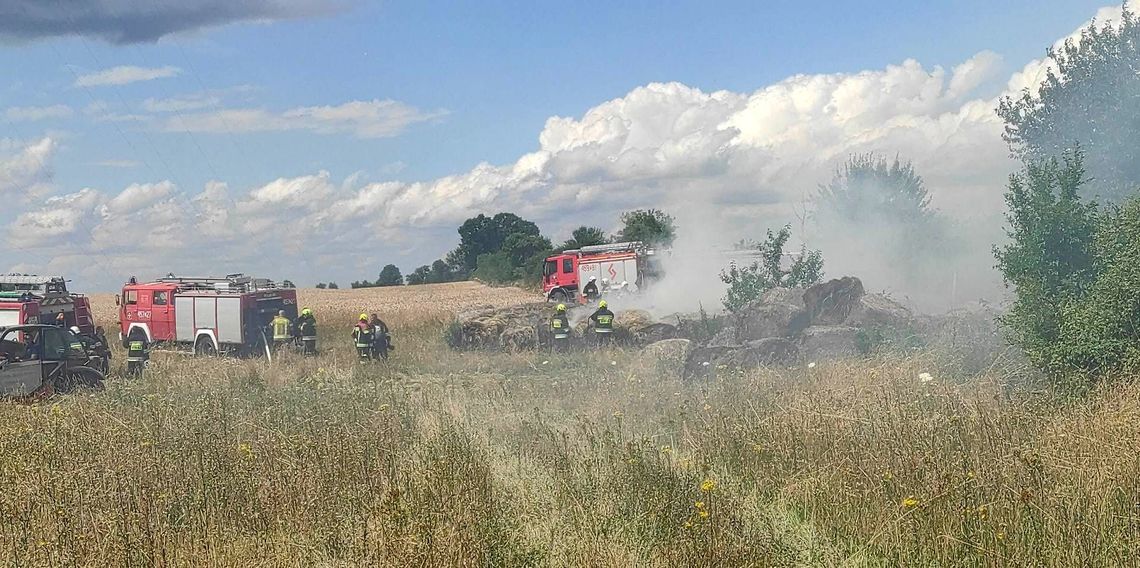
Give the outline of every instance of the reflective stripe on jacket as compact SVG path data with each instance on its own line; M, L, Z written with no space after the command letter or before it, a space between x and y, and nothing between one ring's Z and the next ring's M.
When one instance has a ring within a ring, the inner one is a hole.
M289 319L281 316L277 316L272 320L273 338L275 340L287 340L289 337L289 327L291 323Z

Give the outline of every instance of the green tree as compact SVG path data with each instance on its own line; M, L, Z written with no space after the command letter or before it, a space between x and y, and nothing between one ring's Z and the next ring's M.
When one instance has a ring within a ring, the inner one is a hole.
M505 284L516 280L516 270L508 254L504 252L490 253L480 255L477 263L477 267L472 276L483 282L494 284Z
M403 284L404 279L398 267L393 264L388 264L382 268L375 283L376 286L398 286Z
M419 285L428 283L431 272L431 266L427 265L422 265L414 270L412 273L407 276L406 281L408 285Z
M939 212L930 206L930 198L923 179L910 162L896 157L892 160L873 154L858 154L852 156L837 170L829 183L820 187L815 199L815 210L813 215L821 240L841 249L867 251L880 266L889 268L891 273L888 277L913 290L922 290L931 296L950 295L954 280L944 277L946 267L966 258L968 243Z
M1010 177L1006 199L1009 243L995 250L998 266L1007 284L1016 292L1016 299L1002 321L1008 331L1011 342L1021 348L1036 366L1054 375L1065 372L1058 350L1065 316L1082 297L1096 275L1093 247L1098 221L1097 205L1081 201L1080 191L1085 181L1082 153L1066 152L1060 162L1055 158L1028 164L1023 172Z
M442 260L436 260L431 265L430 271L427 278L427 283L441 283L450 282L456 280L456 275L448 264Z
M802 247L800 253L793 258L788 268L784 268L786 257L784 250L791 235L791 228L789 224L774 234L769 228L765 241L755 245L755 249L759 254L759 259L742 266L734 262L720 274L721 280L729 286L722 303L729 312L736 313L762 296L765 291L780 287L807 287L820 282L822 278L823 261L821 252Z
M634 241L640 241L651 246L664 247L671 246L676 236L676 228L674 218L660 210L654 209L636 210L623 213L620 218L623 226L619 234L619 240L627 242Z
M1060 156L1068 149L1078 144L1088 153L1086 165L1092 181L1082 189L1085 198L1094 197L1105 203L1119 203L1133 194L1140 183L1140 76L1140 24L1126 5L1120 26L1090 24L1082 33L1079 41L1067 40L1061 48L1048 50L1048 60L1052 65L1036 92L1026 89L1018 97L1005 97L996 110L1005 123L1004 137L1014 154L1028 162Z
M508 237L517 234L532 236L540 236L540 232L536 224L521 218L514 214L503 212L490 217L481 214L464 222L458 230L460 237L460 244L447 258L447 263L462 277L469 275L477 266L477 260L480 255L500 251Z
M339 289L339 286L334 282L329 282L327 286L328 289Z
M327 287L327 285L326 284L322 282L323 283L318 283L316 286L317 289L326 289Z
M586 246L593 246L607 243L609 239L605 232L601 229L595 227L581 226L572 232L571 238L563 243L558 249L563 251L579 249Z
M817 200L820 215L827 217L828 222L864 223L868 220L883 220L893 222L920 223L935 215L928 204L930 200L922 177L918 175L910 162L902 163L898 157L891 161L871 153L854 155L837 171L829 184L820 187Z
M507 255L514 267L521 267L536 256L544 256L551 251L551 243L548 239L539 235L533 235L517 233L507 237L500 251Z

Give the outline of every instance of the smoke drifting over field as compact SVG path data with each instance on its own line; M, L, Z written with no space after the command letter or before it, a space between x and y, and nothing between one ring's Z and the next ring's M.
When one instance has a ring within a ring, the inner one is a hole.
M740 263L751 262L750 258L729 253L740 239L763 240L767 228L775 230L786 224L792 224L792 237L785 252L798 254L801 244L823 252L825 280L849 275L860 277L868 291L884 292L915 310L936 313L981 301L996 304L1002 301L1006 293L1000 275L993 267L992 246L1004 238L1002 212L993 211L973 219L947 218L947 239L941 246L902 262L895 260L886 244L899 242L905 236L902 228L871 219L858 224L845 226L841 235L809 219L773 216L748 228L735 228L727 225L723 216L700 208L689 208L678 212L679 235L673 249L659 258L666 277L639 298L622 304L650 310L659 315L696 311L702 307L711 312L722 310L726 286L718 277L733 259Z

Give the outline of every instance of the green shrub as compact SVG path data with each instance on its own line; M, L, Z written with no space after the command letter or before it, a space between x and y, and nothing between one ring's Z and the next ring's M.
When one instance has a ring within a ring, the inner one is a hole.
M752 245L760 254L760 259L742 266L734 262L720 274L721 280L729 286L722 303L729 312L737 312L758 299L768 290L779 287L806 287L821 282L823 262L821 252L801 248L800 254L793 259L788 269L783 269L784 249L791 233L790 225L782 228L778 233L773 233L769 228L765 242Z
M1099 210L1096 204L1082 201L1078 194L1085 182L1082 155L1079 151L1066 153L1062 163L1055 159L1029 165L1022 173L1012 176L1007 195L1010 243L996 251L999 268L1017 296L1012 308L1002 319L1012 343L1023 350L1030 361L1058 384L1083 388L1112 372L1140 372L1140 247L1140 203L1135 196L1122 206Z

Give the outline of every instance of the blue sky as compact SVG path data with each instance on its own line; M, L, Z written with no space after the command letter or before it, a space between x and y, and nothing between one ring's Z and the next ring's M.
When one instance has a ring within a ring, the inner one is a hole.
M673 185L721 187L742 183L812 185L813 180L760 178L761 165L728 178L687 173L657 164L647 177L642 170L594 171L599 161L619 162L640 150L627 133L612 154L582 156L581 144L562 145L584 163L548 162L525 183L499 170L488 185L472 169L482 162L506 168L546 146L539 138L551 117L571 117L573 135L551 130L549 136L589 136L616 123L676 131L685 120L653 126L655 111L623 115L638 106L631 93L658 82L700 90L660 93L671 104L709 106L700 95L724 90L741 99L698 131L709 132L746 106L746 97L794 76L853 78L914 59L928 76L939 66L947 72L941 98L916 113L909 102L883 116L916 115L928 120L966 112L1000 94L1013 74L1095 15L1105 1L924 3L891 1L873 3L739 2L512 3L354 2L330 15L306 0L296 0L294 12L268 13L255 2L232 23L181 30L152 41L107 41L117 22L98 20L99 14L44 15L33 23L0 24L0 67L6 80L0 86L0 161L47 137L53 144L41 172L23 176L20 204L0 214L10 238L0 246L0 268L76 270L79 262L61 250L99 254L113 270L145 269L146 258L124 248L100 245L97 234L116 210L132 228L157 213L141 211L166 199L201 217L195 198L211 180L226 183L230 209L276 179L294 180L328 171L327 181L289 186L269 211L250 199L247 208L269 217L236 221L245 228L275 223L304 225L306 237L269 255L308 265L338 250L335 241L346 227L369 226L380 236L376 246L358 250L346 262L321 264L319 269L342 280L389 258L408 271L451 248L456 218L523 203L554 237L581 218L609 227L614 221L598 217L608 206L588 197L609 187L630 187L611 205L648 206L675 201L660 188ZM26 236L49 219L47 199L72 195L87 187L100 193L72 212L85 220L67 230L48 231L41 240ZM949 93L951 70L985 51L992 52L968 93ZM269 268L262 256L228 252L265 239L226 233L209 244L225 257ZM165 71L166 77L104 85L91 75L120 66ZM208 261L169 241L157 246L169 263L209 271ZM106 209L108 202L132 184L163 184L174 187L144 187L139 209ZM467 176L457 190L370 187L388 181L434 185L446 175ZM586 116L607 101L628 98L610 118ZM907 146L883 137L871 149L896 153ZM447 200L456 210L434 216L432 199ZM319 207L297 206L293 191L305 191ZM780 159L781 170L809 168L790 155ZM659 159L676 142L647 141ZM219 115L234 110L249 112L240 124ZM864 147L854 143L827 151L831 157ZM773 196L757 190L753 206L771 204ZM354 102L382 102L378 108L341 107ZM158 12L167 8L166 1L140 3ZM327 215L356 203L355 215ZM940 145L964 133L940 133ZM825 161L809 166L824 172L834 165ZM380 112L373 123L355 113ZM193 225L168 230L196 235ZM174 13L157 28L188 16ZM749 202L749 195L734 195L730 203ZM148 23L130 22L135 35ZM210 0L185 1L212 9ZM485 196L465 204L466 194ZM134 0L112 0L129 8Z

